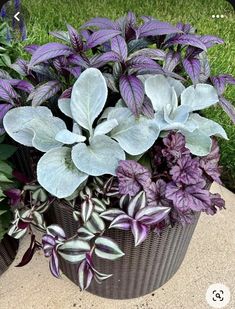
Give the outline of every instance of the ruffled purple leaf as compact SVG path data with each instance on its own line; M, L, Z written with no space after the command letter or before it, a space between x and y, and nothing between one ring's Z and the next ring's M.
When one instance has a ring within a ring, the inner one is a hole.
M220 153L218 143L214 138L212 141L212 143L211 152L206 156L201 158L199 161L200 167L206 175L208 177L212 180L216 181L217 183L222 184L220 177L221 172L219 167Z
M51 272L54 277L59 278L60 278L60 273L59 262L57 254L55 250L53 250L52 253L51 258L50 256L49 267Z
M120 31L116 30L99 30L91 34L87 41L87 47L89 48L93 48L106 42L111 39L120 34Z
M224 97L220 96L219 99L219 104L227 114L233 122L235 125L235 109L233 105L226 99Z
M110 51L105 53L97 55L96 55L90 59L90 66L95 68L99 68L110 62L115 62L120 61L120 57L119 56L116 52L112 51Z
M32 100L32 106L38 106L54 96L54 95L58 93L61 88L61 85L59 81L50 81L42 85L35 89L32 95L28 97L28 101L31 100Z
M183 155L190 154L190 152L185 146L185 138L181 133L171 132L163 139L163 142L165 146L166 147L162 149L162 153L163 155L167 160L169 165L171 165L175 162Z
M166 183L163 179L159 179L155 182L153 182L145 189L147 200L147 202L148 206L169 206L170 202L165 196L166 188Z
M68 32L70 39L71 44L74 50L78 52L78 51L82 51L83 49L83 43L82 39L80 35L76 30L76 29L71 26L72 25L67 25Z
M83 290L87 289L90 285L93 278L94 274L89 264L86 260L85 260L81 262L78 268L78 280L80 289Z
M133 220L131 226L131 230L134 237L135 245L135 247L142 243L147 237L149 232L149 227L148 227L145 225L140 223L140 222Z
M97 17L91 19L87 22L84 24L83 24L81 28L94 27L96 27L100 29L116 29L116 27L115 22L107 18L103 18Z
M122 75L119 81L119 86L121 95L123 99L128 107L132 112L135 115L139 115L143 104L144 96L144 86L143 84L136 76L132 75Z
M116 174L118 178L119 184L119 192L123 195L128 194L131 196L135 196L142 188L146 188L151 182L151 175L150 171L135 161L133 160L120 160L118 166L116 170Z
M111 223L109 227L110 228L115 228L123 230L130 230L131 228L132 218L131 218L126 214L122 214L118 216L111 222Z
M155 20L151 20L149 21L148 21L139 27L138 32L138 37L141 38L148 36L152 36L163 35L169 34L176 33L180 32L180 30L174 26L166 22L163 22Z
M199 182L202 177L202 171L199 166L199 161L196 159L192 159L190 155L185 155L180 158L177 161L176 165L175 165L171 168L170 173L172 176L173 181L177 183L182 183L187 185L191 185L196 184Z
M68 56L72 54L73 52L73 50L69 47L63 44L53 42L55 43L48 43L39 47L33 54L29 64L29 67L33 68L32 67L42 62L61 56Z
M203 50L206 50L206 47L204 43L199 38L192 34L183 34L181 35L177 35L171 38L165 42L165 46L167 47L178 44L184 45L188 45L193 46L199 48Z
M193 82L193 83L197 83L198 82L201 70L201 64L199 59L191 57L183 59L183 65L186 72L189 76Z
M9 80L0 79L0 99L1 101L5 101L14 105L14 100L18 98L18 95L11 85L9 81Z
M31 44L33 45L28 45L24 47L24 50L30 54L33 55L36 50L41 46L39 45Z
M181 56L179 52L177 52L170 50L166 55L165 62L163 67L164 69L169 71L172 72L179 63L180 61Z
M225 203L224 199L221 198L220 194L217 193L215 194L210 193L211 205L211 207L205 210L207 211L205 211L208 215L212 215L216 214L218 209L221 210L224 208L225 210Z
M167 184L166 193L166 197L172 201L175 207L181 211L193 210L196 211L204 211L210 207L211 206L211 202L209 192L208 190L201 189L205 186L205 182L201 181L203 182L198 183L198 184L186 186L179 185L175 184L177 183L171 182Z
M171 210L171 208L170 207L156 206L148 206L146 207L141 209L137 212L134 219L142 224L149 226L150 225L154 225L160 222L166 218Z
M200 39L206 47L207 48L209 48L215 45L216 44L223 44L224 42L225 41L220 38L215 36L207 35L203 35L205 36L201 36Z
M128 53L127 45L125 40L122 36L118 35L116 37L112 38L111 43L111 47L112 51L113 51L118 54L122 62L125 62L127 57Z

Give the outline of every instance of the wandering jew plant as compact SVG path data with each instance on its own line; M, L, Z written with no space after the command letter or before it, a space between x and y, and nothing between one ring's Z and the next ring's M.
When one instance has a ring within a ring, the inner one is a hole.
M68 31L58 31L50 33L65 43L49 43L42 46L32 45L25 48L32 56L29 61L19 59L10 67L22 76L16 80L4 71L0 72L0 98L2 105L3 128L12 139L25 146L34 148L41 154L37 166L37 178L26 185L21 195L25 202L25 209L16 209L14 222L8 234L18 238L30 232L31 243L19 266L27 265L36 250L41 249L49 260L50 270L55 277L60 277L60 259L76 264L78 268L78 278L81 289L87 289L93 278L99 283L112 275L99 272L93 262L93 255L113 261L125 254L116 242L105 235L106 230L112 228L132 231L135 246L139 245L152 233L161 234L162 230L176 224L192 224L196 211L213 215L225 205L219 194L210 194L209 187L212 180L220 183L219 150L216 137L228 139L221 125L200 115L202 110L219 103L235 123L234 107L223 96L226 85L235 83L235 79L228 75L210 76L210 68L206 53L208 48L224 42L217 37L197 34L191 25L179 23L175 26L147 16L142 17L143 23L139 25L134 14L130 12L126 16L115 21L104 18L94 18L83 25L78 31L68 24ZM63 228L55 224L45 226L44 214L49 206L64 204L72 210L73 218L79 226L74 236L68 237ZM35 226L44 233L41 245L35 238L33 230Z

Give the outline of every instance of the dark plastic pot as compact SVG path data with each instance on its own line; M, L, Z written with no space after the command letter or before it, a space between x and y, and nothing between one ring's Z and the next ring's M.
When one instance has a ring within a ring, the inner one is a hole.
M100 284L93 281L88 291L102 297L116 299L125 299L139 297L149 293L157 289L167 282L178 270L185 256L191 239L199 218L197 213L195 223L183 227L177 223L174 227L166 227L160 237L152 232L145 241L141 245L134 247L133 235L129 232L113 229L106 231L104 235L109 236L117 242L126 255L115 261L107 261L94 256L94 263L97 269L102 272L108 274L113 274L113 276ZM49 216L51 223L56 223L62 226L69 237L75 234L78 227L72 216L72 210L66 205L55 203L50 210ZM78 286L77 266L69 263L61 259L60 264L63 273Z
M2 275L7 269L11 264L15 258L16 255L18 250L19 242L19 241L13 238L6 234L5 235L1 241L0 242L0 275Z

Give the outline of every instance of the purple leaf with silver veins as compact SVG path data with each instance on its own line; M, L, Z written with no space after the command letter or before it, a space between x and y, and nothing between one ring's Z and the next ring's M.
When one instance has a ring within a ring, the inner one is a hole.
M170 205L170 201L165 197L166 186L166 182L162 179L158 179L156 182L152 182L145 190L147 198L147 202L148 206L168 206Z
M201 64L199 59L190 57L191 58L187 58L183 59L183 65L186 71L193 82L193 83L197 83L198 82L201 70Z
M81 67L79 66L74 67L66 68L66 70L72 74L75 78L78 78L80 76L81 72Z
M76 54L71 54L73 55L70 55L67 59L70 64L73 64L84 67L84 68L88 68L90 64L90 63L88 59L83 59L85 58L80 55Z
M30 95L28 99L29 100L33 99L32 100L32 106L38 106L40 105L55 95L61 89L61 85L59 81L50 81L42 85L35 89L32 98Z
M165 62L163 67L164 69L169 71L172 72L179 63L180 61L181 56L179 52L177 52L170 50L166 55Z
M28 45L24 47L24 50L32 55L36 52L35 51L41 46L37 45L33 44L34 45Z
M125 62L127 57L128 53L127 45L125 40L122 36L118 35L117 36L111 39L111 50L117 53L119 56L122 62Z
M209 48L216 44L223 44L224 42L225 41L220 38L215 36L207 35L203 35L205 36L200 36L200 39L206 47L207 48Z
M139 27L138 32L138 37L141 38L148 36L152 36L163 35L181 32L179 29L172 25L166 22L163 22L155 20L150 20Z
M14 105L14 99L17 99L18 97L18 95L11 85L9 81L9 80L0 79L0 99L1 101L5 101Z
M205 50L207 49L204 43L202 42L201 42L200 38L196 37L192 34L183 34L181 35L177 35L172 38L171 38L165 42L165 46L167 47L178 44L184 45L188 45L200 48L200 49Z
M87 41L87 46L88 48L92 48L102 44L116 36L120 34L120 31L116 30L99 30L91 34Z
M72 92L72 87L71 87L69 88L64 91L63 92L59 98L60 99L69 98L70 100Z
M70 39L71 44L74 50L78 52L78 51L82 51L83 49L83 43L82 39L80 35L76 30L76 29L72 27L72 26L68 24L67 26L68 32Z
M157 69L162 70L161 66L158 63L151 59L145 56L137 56L132 58L127 62L127 64L129 69L142 70L140 69L148 70L148 69L152 70Z
M182 183L187 185L191 185L196 184L199 182L202 177L202 171L199 166L199 161L196 159L192 159L190 155L185 155L178 159L178 160L176 164L171 168L170 173L172 176L173 181L177 183Z
M206 182L202 181L200 183L192 185L184 186L175 184L174 182L171 182L167 184L166 193L166 197L172 201L175 207L181 211L193 210L194 211L204 211L207 209L211 206L211 202L208 190L202 189L205 187L205 183Z
M103 18L98 17L90 19L88 22L87 22L81 26L81 28L94 27L96 27L100 29L116 29L116 27L115 22L107 18Z
M155 112L153 108L151 100L145 95L141 111L141 115L142 114L147 117L151 119L154 118L154 114Z
M29 64L29 67L32 67L42 62L61 56L68 56L72 54L73 52L73 50L69 47L63 44L53 42L55 43L48 43L39 47L33 54Z
M122 75L119 81L119 86L121 95L123 99L128 107L132 112L135 116L139 115L143 104L144 96L144 88L143 84L136 76L132 75Z
M219 98L219 104L228 115L235 125L235 109L233 105L228 100L221 96Z
M90 60L90 67L99 68L103 66L109 62L115 62L120 61L120 57L117 53L113 51L110 51L102 54L100 54L93 56Z
M119 184L119 191L121 195L129 194L130 196L134 196L143 188L148 187L148 186L151 182L151 174L148 169L147 169L134 160L120 160L118 166L116 170L116 174L118 178Z
M16 88L23 91L27 93L31 93L32 92L34 88L32 84L29 82L25 80L21 80L11 79L13 80L9 80L9 83Z

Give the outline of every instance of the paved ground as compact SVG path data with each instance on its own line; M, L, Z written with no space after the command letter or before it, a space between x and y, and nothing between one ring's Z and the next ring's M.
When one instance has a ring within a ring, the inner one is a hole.
M22 241L17 259L11 266L8 271L4 273L0 279L0 309L43 309L47 308L52 309L78 308L87 309L180 309L202 309L213 308L206 304L205 296L208 286L214 283L222 283L229 287L231 292L231 299L229 304L224 308L235 309L235 196L225 189L214 184L211 191L221 193L226 200L226 210L213 217L205 215L201 216L186 257L180 269L172 279L161 288L150 294L140 298L124 301L108 300L92 295L87 292L80 292L78 288L64 276L61 280L55 279L49 274L47 260L39 252L29 265L23 268L14 269L14 265L18 262L28 243L26 239Z

